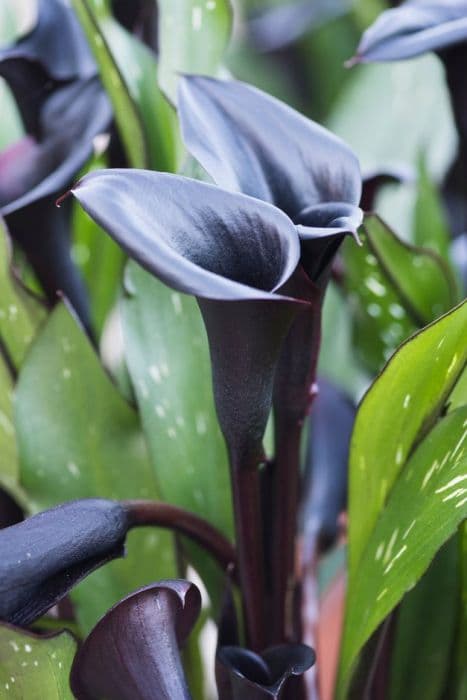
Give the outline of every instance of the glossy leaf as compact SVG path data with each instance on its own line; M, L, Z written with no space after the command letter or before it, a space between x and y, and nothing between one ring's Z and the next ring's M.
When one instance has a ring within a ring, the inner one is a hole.
M170 290L132 262L126 270L125 283L126 295L123 302L123 329L127 362L142 418L143 426L162 498L168 501L200 514L231 538L233 530L228 465L224 441L217 422L212 394L208 344L200 313L195 301ZM190 547L190 557L207 586L213 603L222 584L217 571L200 551Z
M463 486L466 478L467 459L462 444L466 435L467 407L463 407L441 419L413 453L391 491L385 507L365 544L365 549L358 563L358 572L350 574L341 662L340 692L337 697L342 697L357 655L364 644L404 595L425 572L437 551L457 529L460 523L467 518L467 489ZM350 518L354 511L351 504Z
M174 128L172 111L166 102L157 86L157 63L153 54L133 36L115 21L106 5L96 3L91 0L74 0L74 7L85 31L99 67L101 78L111 99L117 123L130 164L135 167L151 167L155 169L169 170L174 168Z
M34 510L46 508L70 499L99 496L105 498L157 498L158 491L136 415L120 396L98 361L85 336L65 307L60 305L52 313L28 356L19 378L16 406L16 422L22 470L22 481ZM137 586L152 581L156 575L171 575L173 563L169 535L152 531L131 533L128 539L128 556L125 561L112 563L83 582L73 594L79 621L88 629L110 605Z
M358 47L354 62L399 60L416 56L429 51L438 50L467 40L467 3L463 0L447 0L439 1L433 0L409 1L400 7L386 10L364 34Z
M161 0L158 4L159 12L159 57L160 63L159 84L172 103L176 103L178 75L182 73L196 73L210 75L217 74L230 37L231 25L231 6L229 0L207 0L203 3L193 0Z
M390 700L398 700L402 697L407 700L439 700L448 679L450 660L456 629L456 621L458 610L458 592L459 584L457 548L458 544L454 536L440 551L414 589L408 593L402 602L397 618L393 654L391 662Z
M460 497L452 503L451 486L445 487L446 483L462 486L465 459L462 441L465 408L459 408L440 419L450 396L464 369L467 353L464 342L467 307L464 303L415 336L399 349L367 394L358 412L351 444L349 502L349 589L344 644L341 662L340 690L342 694L358 652L378 625L427 568L432 557L462 519L467 501Z
M345 271L344 283L350 297L355 323L354 331L359 351L366 364L373 370L378 370L399 344L414 331L450 309L456 302L456 283L446 262L431 249L414 247L401 240L375 215L365 217L364 231L361 236L363 247L347 246L344 251Z
M132 700L136 696L142 700L150 700L156 697L160 700L188 700L190 696L185 680L178 647L183 644L190 632L200 612L201 597L197 588L187 581L175 580L158 582L131 594L118 603L102 618L91 632L76 656L71 673L71 685L75 695L83 700L91 700L106 697L116 700Z
M467 352L464 342L467 307L465 303L419 333L399 349L367 394L358 411L351 446L351 460L349 530L350 543L349 552L350 576L356 575L360 560L377 519L398 476L402 472L415 446L441 413L464 368ZM383 414L380 409L383 404L385 408ZM391 436L390 447L387 437Z
M77 646L72 636L67 631L56 634L39 636L5 624L0 624L0 686L2 694L12 700L39 700L46 697L50 700L73 700L73 696L69 687L69 672Z
M1 583L0 619L19 625L28 625L46 612L70 591L72 587L96 568L114 558L123 555L123 545L128 527L128 519L124 508L116 502L92 499L71 502L43 512L0 531L0 543L2 558L0 567Z
M271 647L260 654L256 654L247 649L234 646L223 646L218 649L216 657L216 678L220 697L226 700L258 700L272 698L279 699L284 697L291 688L291 680L295 677L300 676L312 666L315 660L315 654L311 648L302 644L292 644Z
M45 310L34 298L26 293L15 277L11 265L11 250L4 223L0 220L0 342L14 368L18 369L22 362L26 352L45 315Z
M21 498L22 494L19 485L19 465L14 424L13 409L13 378L10 369L0 353L0 484L10 494Z
M341 206L345 203L358 207L361 191L361 180L358 162L351 150L332 134L276 99L248 85L234 81L221 81L188 75L181 83L178 107L184 141L188 149L217 183L227 189L244 193L274 204L291 217L294 222L319 229L346 227L339 219L353 216L352 208L348 211ZM206 124L209 124L210 137L206 139ZM329 209L318 208L325 203ZM355 231L355 226L347 230Z

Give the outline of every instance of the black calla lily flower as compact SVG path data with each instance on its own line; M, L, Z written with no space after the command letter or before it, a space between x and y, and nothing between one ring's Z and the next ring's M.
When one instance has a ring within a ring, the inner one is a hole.
M299 473L299 448L302 425L311 403L320 338L320 319L323 296L330 274L332 262L344 237L356 233L363 217L359 207L362 185L358 161L354 153L337 137L281 102L257 89L237 81L224 81L198 76L186 76L180 81L178 107L183 139L187 148L218 185L271 203L286 213L296 225L301 247L300 264L296 272L283 288L282 293L308 300L310 307L294 319L282 349L276 373L274 395L275 433L274 522L278 531L273 539L271 558L275 565L274 582L277 589L275 608L278 621L285 615L288 580L292 575ZM286 636L282 627L273 636L274 643L284 641Z
M0 212L5 218L13 239L23 248L51 303L55 302L59 289L67 296L86 327L90 327L89 311L84 286L71 259L69 238L70 220L68 208L58 212L53 206L53 199L70 184L93 152L95 137L109 130L112 115L111 106L100 84L91 54L73 11L61 0L42 0L39 4L39 20L33 31L13 45L0 49L0 74L12 89L28 135L0 153Z
M280 294L280 290L295 272L300 252L299 240L295 226L283 212L267 203L238 193L229 193L217 187L178 176L139 170L103 170L86 175L71 191L85 210L136 260L165 283L179 291L196 296L205 322L211 351L214 393L219 421L227 443L231 462L238 543L249 541L249 552L239 550L239 567L243 588L252 598L249 619L257 618L262 605L262 567L260 501L257 467L263 459L262 439L271 406L274 376L281 345L295 314L307 304L300 299ZM258 638L251 643L262 648L262 624L257 627ZM245 582L245 571L254 570L253 581ZM257 536L256 546L251 534Z
M0 531L0 619L18 625L27 625L46 612L82 579L97 568L114 558L124 555L125 538L131 528L142 526L153 526L170 529L191 538L213 556L224 570L235 567L236 553L229 541L217 530L201 518L178 507L155 501L125 501L119 502L101 499L83 499L57 506Z
M444 192L454 234L463 233L467 227L467 198L465 194L465 183L467 175L467 92L465 80L465 67L467 60L467 0L410 0L396 8L385 11L363 35L354 57L347 64L394 61L416 57L428 52L436 52L444 66L459 138L458 157L447 176L444 188Z
M218 649L216 657L216 678L220 699L225 700L278 700L284 697L290 690L295 677L300 676L315 663L315 654L311 648L302 644L288 644L269 648L261 654L257 654L247 649L234 646L223 646Z
M132 593L114 606L95 626L76 655L70 677L71 687L76 697L82 700L97 700L104 697L110 700L133 700L137 697L141 700L187 700L191 697L184 674L179 652L195 623L201 609L201 596L195 585L185 580L170 580L158 582Z
M123 555L123 545L128 526L127 513L119 503L97 499L88 499L65 504L31 517L22 522L0 531L0 619L18 625L26 625L39 617L62 598L79 581L101 565L114 558Z

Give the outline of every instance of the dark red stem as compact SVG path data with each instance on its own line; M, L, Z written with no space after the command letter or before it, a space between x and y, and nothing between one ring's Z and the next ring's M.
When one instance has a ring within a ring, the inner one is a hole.
M171 504L156 501L134 500L122 501L128 513L129 527L150 526L155 526L168 529L188 537L209 552L224 571L236 564L236 553L235 549L228 539L218 530L205 520L194 514Z
M265 596L263 533L260 478L259 464L243 464L231 459L231 473L238 567L238 574L242 593L246 638L247 645L255 651L262 651L265 646L265 612L264 608Z

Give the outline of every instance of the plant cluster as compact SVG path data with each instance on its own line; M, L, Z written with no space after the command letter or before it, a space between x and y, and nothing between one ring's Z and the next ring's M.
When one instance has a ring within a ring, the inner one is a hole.
M392 8L377 0L275 3L244 1L233 11L228 0L26 0L0 0L0 215L0 698L93 700L276 699L466 700L467 694L467 308L466 304L467 236L467 3L463 0L410 0Z

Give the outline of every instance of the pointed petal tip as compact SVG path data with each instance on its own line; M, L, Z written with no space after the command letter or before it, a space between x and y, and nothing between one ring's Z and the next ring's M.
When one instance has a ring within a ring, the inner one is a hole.
M343 64L345 68L349 69L361 63L362 63L362 56L358 53L353 56L347 60Z
M55 200L55 207L60 208L62 204L72 193L72 189L69 189L62 195Z

